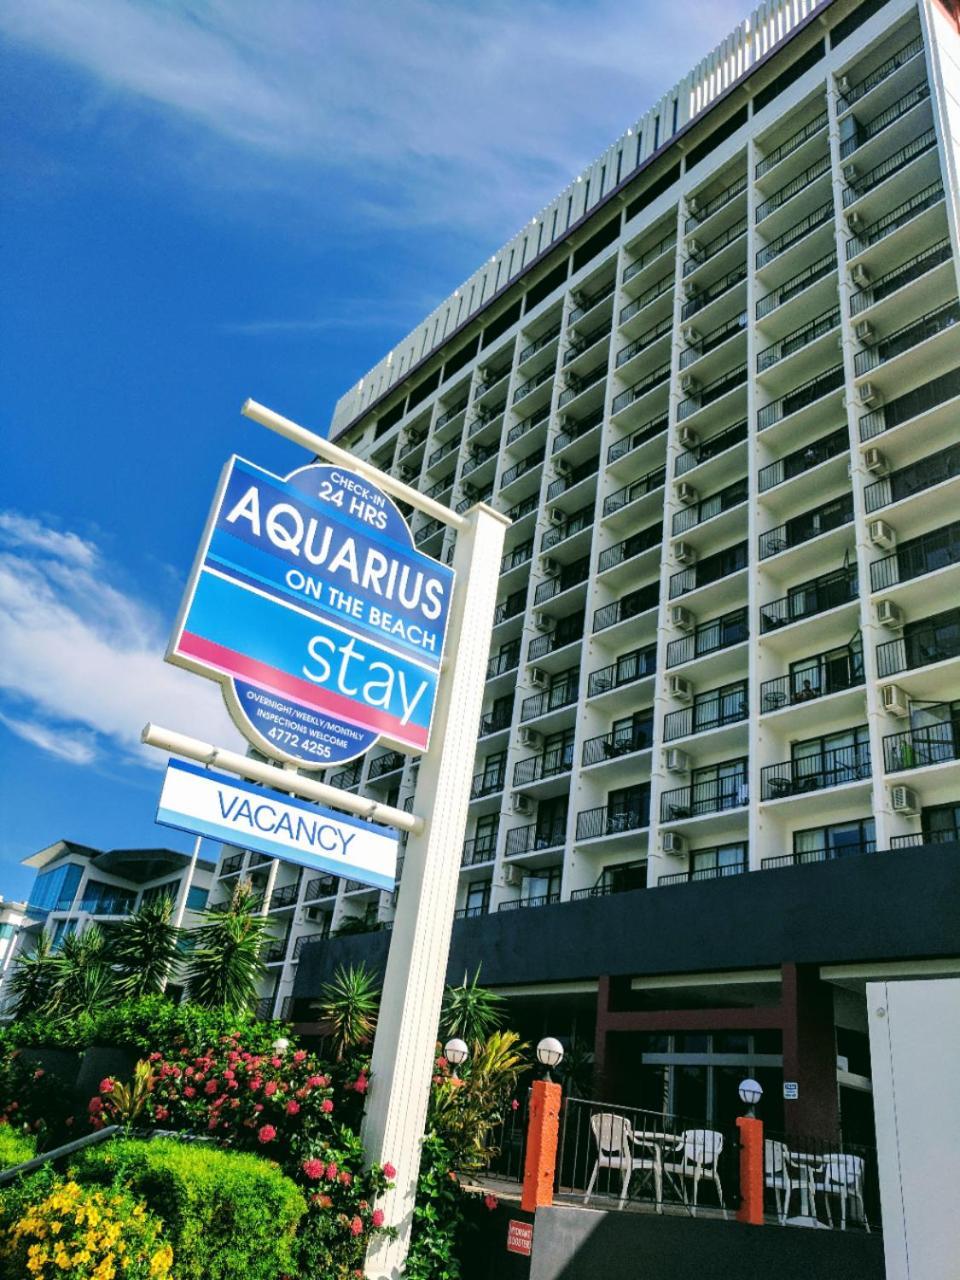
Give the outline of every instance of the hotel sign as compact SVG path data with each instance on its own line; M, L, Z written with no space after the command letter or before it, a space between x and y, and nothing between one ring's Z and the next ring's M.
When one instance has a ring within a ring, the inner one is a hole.
M224 469L166 659L221 683L232 717L253 745L270 757L317 769L357 757L379 740L403 750L423 752L428 743L454 579L451 568L417 551L408 525L388 495L359 475L336 466L310 465L281 478L234 456Z

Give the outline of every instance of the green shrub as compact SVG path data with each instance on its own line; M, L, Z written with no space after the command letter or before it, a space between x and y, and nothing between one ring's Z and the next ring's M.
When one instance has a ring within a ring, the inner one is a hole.
M147 1205L165 1224L165 1235L174 1248L176 1280L271 1280L296 1271L297 1241L294 1234L307 1206L297 1187L270 1161L251 1155L220 1150L204 1143L181 1143L174 1140L137 1141L121 1140L83 1151L70 1172L82 1183L116 1184Z
M36 1142L32 1136L17 1132L7 1125L2 1125L0 1129L0 1169L7 1169L32 1159L36 1153Z

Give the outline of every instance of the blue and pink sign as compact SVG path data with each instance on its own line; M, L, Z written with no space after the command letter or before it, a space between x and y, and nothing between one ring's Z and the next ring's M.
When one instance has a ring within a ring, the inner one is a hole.
M387 495L359 475L334 466L310 465L282 479L234 456L224 470L167 657L170 661L221 682L232 715L248 738L265 754L318 769L356 757L381 738L402 749L423 751L428 743L454 578L451 568L417 551L405 520Z

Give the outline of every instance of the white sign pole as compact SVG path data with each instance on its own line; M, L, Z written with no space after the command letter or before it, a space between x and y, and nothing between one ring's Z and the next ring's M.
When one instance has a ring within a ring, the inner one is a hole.
M175 928L181 928L186 909L189 892L194 876L203 838L197 835L194 843L193 850L187 873L182 883L178 894L173 923ZM169 981L170 973L169 968L161 982L161 992L165 991Z
M398 1280L407 1256L438 1027L468 807L504 536L509 520L481 504L467 512L466 527L458 534L454 562L456 584L447 640L450 668L439 687L429 749L421 758L413 809L428 816L424 831L410 833L383 987L372 1061L372 1083L362 1132L368 1161L391 1162L397 1170L396 1185L382 1200L386 1222L398 1228L396 1240L381 1239L368 1253L365 1275L376 1280Z

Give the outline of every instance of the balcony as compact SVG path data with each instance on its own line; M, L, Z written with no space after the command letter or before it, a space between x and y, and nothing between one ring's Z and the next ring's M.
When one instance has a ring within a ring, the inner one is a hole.
M832 274L837 269L837 259L835 250L827 254L758 300L756 304L756 316L759 320Z
M849 261L910 223L928 209L933 207L944 199L944 190L942 180L938 179L914 195L846 241L845 257Z
M517 422L507 433L506 444L511 445L549 419L550 413L550 407L549 403L527 417Z
M880 340L874 345L856 353L854 363L856 376L863 376L888 361L952 327L960 320L960 302L955 300L923 316Z
M851 316L855 317L868 308L952 259L952 249L949 239L944 239L880 276L868 286L851 295L850 306Z
M512 721L512 705L508 707L503 707L481 717L479 724L478 738L483 738L510 728Z
M878 677L882 678L960 657L960 610L950 610L920 624L911 624L903 636L877 646L876 652Z
M562 364L565 367L587 352L611 333L613 320L609 319L587 333L574 335L563 355Z
M960 840L960 829L954 826L941 828L892 837L890 841L890 850L902 848L923 846L929 844L952 843Z
M659 582L653 582L630 593L619 600L595 610L592 630L595 634L657 607L659 603Z
M831 164L829 153L818 158L792 179L768 197L757 204L755 212L755 222L759 224L794 197L829 172Z
M307 884L304 895L304 902L310 902L322 898L334 896L337 891L337 878L330 876L313 877Z
M514 766L513 785L516 788L568 773L572 767L573 749L571 745L555 747L518 761Z
M554 629L549 633L535 637L529 644L527 657L529 662L534 662L560 650L582 639L584 627L583 612L561 618Z
M587 697L594 697L633 683L656 673L657 645L650 645L630 652L621 656L616 662L591 673L588 679Z
M602 551L598 561L598 573L603 573L653 548L662 545L662 524L658 522L632 535L626 539Z
M748 428L747 420L744 420L724 429L692 449L685 450L677 456L675 467L675 476L680 477L704 462L747 440Z
M563 429L559 431L554 438L550 454L555 455L599 426L603 420L603 410L602 406L597 410L578 420L567 415L567 420Z
M625 437L612 443L608 448L607 463L609 465L632 452L642 445L664 433L668 425L668 418L664 415L652 420Z
M442 445L430 455L427 461L427 470L431 469L447 456L459 450L461 442L459 436L455 436Z
M500 577L510 571L527 563L532 559L534 543L533 539L529 539L502 556L500 564Z
M650 493L664 486L666 477L666 470L664 466L660 466L649 472L632 483L606 497L603 504L603 517L609 516Z
M746 684L734 693L716 690L700 695L694 705L669 713L664 717L663 740L667 742L720 729L744 721L749 715Z
M643 271L655 261L674 248L676 244L676 235L672 230L661 240L644 253L640 258L629 264L622 271L622 283L626 284Z
M844 426L760 469L758 476L759 491L763 493L776 486L807 472L826 461L849 451L849 430Z
M698 589L745 569L748 562L748 549L746 540L699 560L696 564L671 575L669 582L669 598L673 600Z
M493 625L495 627L523 613L526 605L527 588L521 588L508 596L497 604L494 612Z
M219 876L221 878L231 875L240 870L243 865L244 855L241 853L223 859L220 865ZM66 907L57 909L69 909L69 902Z
M345 768L331 775L328 780L330 785L335 788L348 789L359 784L362 773L362 760L356 760Z
M368 780L372 781L385 775L403 769L406 757L398 751L389 751L371 761L368 772Z
M511 362L498 367L488 369L485 378L477 382L474 388L474 400L485 394L501 382L510 373ZM478 369L478 380L480 375Z
M798 149L808 140L827 127L827 114L824 110L759 161L755 167L755 178L759 179L781 161Z
M438 519L428 519L414 534L414 541L419 546L443 530L445 524Z
M553 378L554 370L552 366L548 366L535 375L518 386L513 395L513 405L517 404L539 387Z
M705 244L699 246L698 251L692 253L684 261L682 273L684 278L688 277L719 255L726 248L745 235L747 228L746 218L742 218Z
M859 433L861 442L866 442L887 431L923 414L960 395L960 368L931 380L892 400L878 409L861 416L859 420Z
M758 271L764 268L822 226L833 221L834 215L833 198L806 216L756 253L756 267Z
M494 767L486 769L473 777L471 784L470 796L471 800L482 798L496 794L503 790L505 778L505 768L502 763Z
M815 755L800 757L761 768L761 800L770 801L822 790L857 781L869 780L871 776L871 763L868 744L823 751Z
M917 35L866 77L846 89L840 97L841 104L848 108L908 62L923 52L923 38Z
M718 194L702 205L698 202L696 208L690 210L689 216L685 219L684 230L686 234L690 234L700 225L746 190L747 184L746 175L736 179L721 190ZM688 200L688 209L693 200Z
M570 896L571 901L607 896L618 893L647 888L647 863L643 860L637 860L605 868L593 886L573 891Z
M960 476L960 445L955 445L893 472L888 476L867 486L865 490L865 507L868 514L930 488Z
M669 384L670 376L670 364L665 364L613 398L611 413L615 415L632 405L652 391L662 386Z
M518 638L505 646L496 654L491 656L488 661L485 678L489 680L518 668L522 643Z
M560 893L557 891L552 893L504 901L499 903L497 908L498 912L530 908L537 908L547 905L555 904L560 902Z
M578 673L574 668L572 675L556 681L550 688L523 699L521 706L520 720L524 723L555 710L572 705L577 702L579 694Z
M655 344L661 339L671 333L673 324L672 315L639 336L627 345L618 351L615 360L615 366L619 369L637 355Z
M284 939L271 941L261 953L262 962L266 965L272 965L284 962L287 947L288 939Z
M698 292L683 303L681 310L681 318L684 323L706 308L719 298L747 279L746 265L738 265L730 271L706 288Z
M576 821L576 838L578 842L645 829L649 826L649 794L635 803L622 806L603 806L579 812Z
M480 468L484 463L497 456L499 449L499 442L494 442L488 445L475 445L471 447L462 469L462 477L470 474Z
M515 523L538 509L539 501L538 493L534 492L515 503L514 505L507 509L506 515Z
M535 354L547 346L560 335L561 323L557 322L538 338L522 348L518 356L518 366L523 364Z
M765 681L760 686L761 709L764 713L779 710L786 706L806 703L836 693L863 686L864 678L862 655L859 649L850 648L842 655L833 650L810 656L795 664L796 669L790 674Z
M852 493L847 493L810 511L799 514L783 524L759 535L759 558L764 559L784 552L852 521L854 514Z
M559 595L586 581L589 576L590 557L586 556L561 567L560 571L537 586L534 597L534 605L539 606Z
M674 284L672 272L657 282L636 298L622 308L619 317L619 324L622 326L628 323L631 319L653 303L672 292Z
M856 567L849 567L827 573L792 588L787 596L762 605L760 610L761 632L767 633L785 625L810 617L858 599L858 579Z
M757 372L762 373L837 328L840 323L840 307L835 307L784 336L777 342L759 351L756 360Z
M894 553L870 564L871 591L876 592L960 562L960 520L899 544Z
M435 423L434 430L440 430L460 414L464 412L468 406L469 400L468 396L464 396L453 405L449 407L446 411L439 415Z
M698 658L735 646L747 640L749 636L748 615L746 609L738 609L697 626L694 632L669 642L666 651L666 665L668 669Z
M551 482L546 491L546 501L550 502L555 500L563 494L597 473L599 465L599 458L592 458L575 467L569 467L566 472ZM567 465L557 463L558 467Z
M843 857L874 853L877 849L874 839L831 846L824 846L761 859L761 869L771 869L820 863Z
M844 386L844 369L841 363L803 383L784 396L762 407L757 414L758 430L764 430Z
M727 764L739 766L736 772L729 776L697 782L664 792L661 797L661 822L681 821L744 807L748 802L748 788L746 772L746 761L734 761Z
M660 877L657 883L657 888L686 883L698 883L702 881L728 877L745 873L746 869L745 862L741 860L736 862L693 868L683 872L674 873Z
M672 536L677 536L718 515L747 501L749 489L748 479L744 477L707 498L684 508L675 513L672 520Z
M504 490L513 482L541 465L545 458L545 448L540 448L506 470L501 477L500 490Z
M695 337L688 331L687 338L689 345L682 351L679 361L680 371L684 370L724 344L731 338L745 333L747 317L746 313L741 312L703 335Z
M561 523L555 523L544 532L541 541L541 554L585 529L592 527L594 506L590 504L570 514L565 520L561 518Z
M462 907L455 910L454 915L454 920L460 920L480 917L488 913L489 903Z
M566 818L542 823L537 822L509 830L506 837L505 856L510 856L558 848L564 845L566 837Z
M299 894L299 883L296 882L274 890L270 898L269 907L271 911L295 905Z
M840 146L840 159L845 160L866 143L902 118L908 112L930 98L929 84L925 80L866 123L861 123L854 117L849 117L853 124L853 132L844 138Z
M957 724L952 720L945 721L884 736L883 741L884 761L886 772L891 773L932 766L960 759L960 735Z
M464 841L461 859L461 867L468 867L494 861L496 846L496 833L486 834Z
M506 399L491 405L481 405L476 407L475 416L467 423L467 438L471 439L480 433L483 429L496 423L506 410Z
M678 420L682 421L740 387L746 384L748 375L747 365L744 364L734 369L726 372L705 385L695 390L686 398L679 403L677 413Z
M603 735L584 740L582 762L585 767L651 749L653 740L653 718L651 714Z
M936 147L936 131L931 128L862 175L857 176L843 191L843 208L848 208L865 195Z
M571 295L576 304L569 314L568 323L574 324L613 293L616 286L615 278L589 294L582 290L577 290Z

